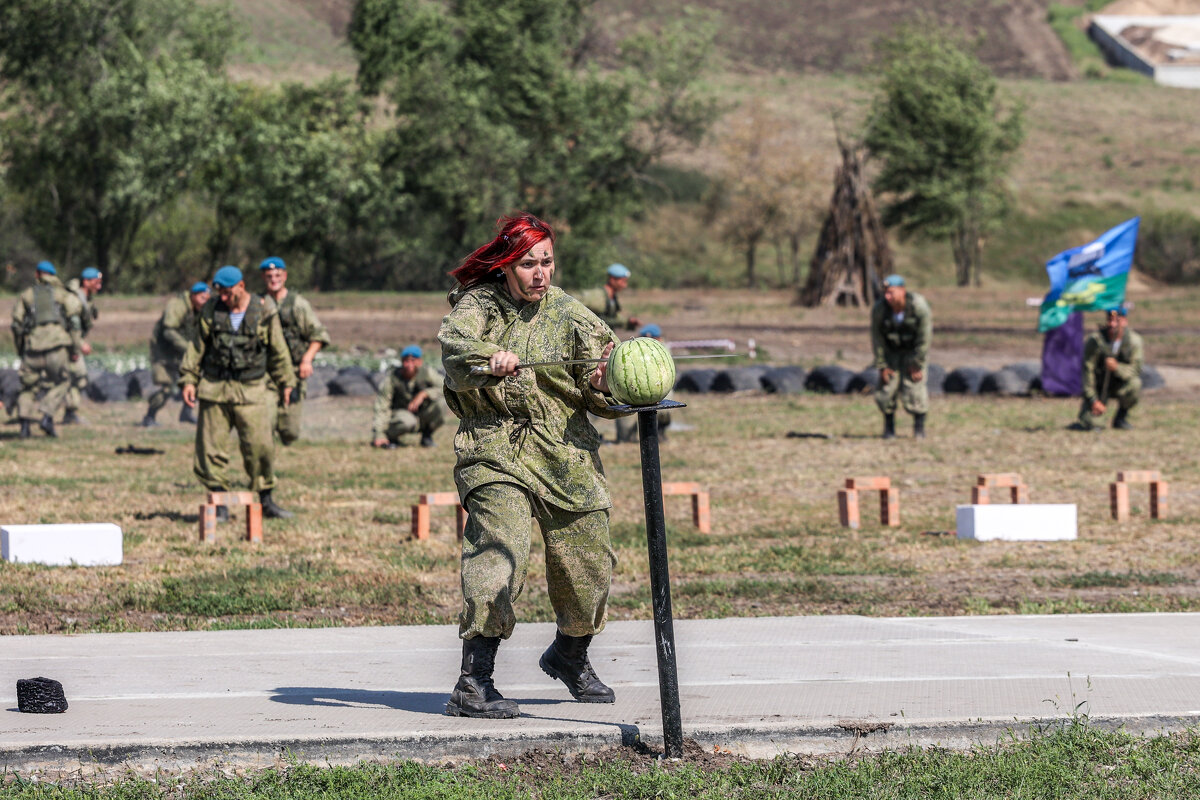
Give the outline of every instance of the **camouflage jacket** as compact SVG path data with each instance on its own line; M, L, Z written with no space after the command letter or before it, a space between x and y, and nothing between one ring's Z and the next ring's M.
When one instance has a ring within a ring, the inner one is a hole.
M67 290L75 294L79 299L83 309L80 320L81 324L81 333L85 337L89 334L98 315L98 308L91 300L86 291L82 289L79 278L71 278L66 285Z
M1105 370L1104 363L1108 357L1116 357L1119 366L1113 373L1123 381L1129 381L1140 376L1144 360L1144 347L1142 338L1130 328L1126 328L1117 352L1114 356L1111 343L1103 330L1097 331L1088 336L1084 343L1082 385L1083 397L1091 403L1098 399L1098 386L1102 383Z
M508 378L469 374L472 366L487 365L491 355L501 350L514 351L522 362L598 358L607 343L617 341L611 330L587 308L557 287L551 287L543 299L533 304L512 299L503 284L487 283L465 289L457 288L450 294L451 311L443 320L439 333L445 372L444 393L450 409L461 421L455 440L457 486L463 499L475 487L496 481L520 485L542 501L570 511L581 512L609 508L611 502L598 451L601 438L585 412L609 418L620 416L610 410L616 400L591 388L589 380L598 365L586 364L524 370Z
M932 335L932 314L928 302L918 293L908 290L903 320L897 323L890 307L882 297L872 309L871 322L871 335L875 368L882 369L888 365L887 355L901 353L910 356L912 366L923 369L926 363Z
M583 290L576 294L577 299L597 316L611 327L615 329L621 328L630 329L636 327L629 315L624 313L618 295L609 296L604 287Z
M172 363L181 361L195 335L197 316L190 299L190 293L185 292L170 298L153 331L151 342L151 360L156 363L165 362Z
M39 273L38 286L26 288L19 296L12 313L12 328L14 343L18 353L33 352L43 352L67 346L71 355L79 354L82 340L82 317L85 311L77 296L67 290L56 276ZM45 296L47 301L42 320L39 325L37 306L37 291L43 291L40 286L49 287L53 294Z
M325 326L319 321L309 301L293 291L289 291L278 305L280 321L294 366L298 366L311 343L317 341L327 348L331 343L331 339Z
M407 408L408 404L422 391L426 391L431 400L435 389L442 384L442 378L428 365L423 365L410 380L403 379L399 365L389 371L381 381L374 405L373 438L381 438L385 436L393 411Z
M197 399L212 402L238 404L254 404L266 402L269 395L267 382L268 376L276 387L296 387L297 379L282 331L274 301L268 297L253 295L250 302L262 304L257 325L256 336L260 344L266 351L266 376L248 380L232 378L218 379L204 375L205 352L214 345L213 321L202 312L198 315L196 333L185 354L180 370L180 385L197 385ZM223 309L218 298L214 296L206 306Z

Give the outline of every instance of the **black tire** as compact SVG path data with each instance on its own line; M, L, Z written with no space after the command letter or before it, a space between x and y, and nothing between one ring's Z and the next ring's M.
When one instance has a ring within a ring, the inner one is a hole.
M817 393L836 394L844 394L848 389L849 385L855 374L847 368L835 365L815 367L809 374L805 383L805 388L809 391Z
M128 386L128 398L133 399L148 399L155 391L152 372L148 369L136 369L126 373L124 377Z
M710 391L718 370L701 368L688 370L679 375L674 388L679 391L695 393L705 393Z
M853 376L847 388L848 393L857 394L867 394L872 393L879 387L879 370L872 366L864 369Z
M928 373L926 377L927 391L930 396L942 396L945 392L944 386L947 375L945 368L937 364L929 364L926 371Z
M1025 378L1017 372L1007 367L987 374L981 382L979 388L979 394L994 394L1004 396L1027 396L1030 392L1030 387L1033 377Z
M367 376L353 373L349 374L340 374L328 383L328 391L329 395L353 396L373 396L376 392L376 388Z
M989 371L983 368L969 367L961 367L952 371L945 379L943 386L945 393L966 394L978 394L982 383Z
M710 391L728 393L742 391L760 391L762 387L760 378L770 369L764 366L747 366L730 368L719 372L713 381Z
M1162 375L1155 367L1148 365L1143 365L1140 375L1143 389L1151 389L1160 388L1166 386L1166 382Z
M763 389L769 393L787 394L803 393L807 372L802 366L784 366L770 369L760 377L760 383Z

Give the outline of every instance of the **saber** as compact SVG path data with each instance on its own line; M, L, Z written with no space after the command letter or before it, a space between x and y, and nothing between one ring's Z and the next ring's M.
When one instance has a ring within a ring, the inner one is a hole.
M536 368L606 362L608 358L590 358L584 359L522 363L517 365L517 369L530 368ZM673 357L673 360L698 359L727 358L735 357L740 354L724 354L689 355ZM477 365L470 368L470 375L492 375L491 365Z

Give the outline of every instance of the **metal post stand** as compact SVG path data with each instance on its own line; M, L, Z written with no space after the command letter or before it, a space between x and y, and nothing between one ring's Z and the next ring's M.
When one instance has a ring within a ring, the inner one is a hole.
M683 758L683 739L670 589L657 424L657 414L659 410L684 408L686 404L665 400L653 406L628 406L624 408L638 413L641 463L651 587L665 751L667 758Z

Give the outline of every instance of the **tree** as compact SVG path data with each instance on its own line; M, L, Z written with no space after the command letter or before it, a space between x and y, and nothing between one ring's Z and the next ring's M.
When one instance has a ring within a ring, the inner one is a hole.
M349 35L359 59L359 83L365 93L384 93L394 109L393 123L383 147L384 179L400 183L411 202L402 225L402 237L411 243L411 254L400 261L413 288L444 285L444 272L488 235L496 217L518 208L535 213L570 234L559 247L560 269L568 281L572 269L600 264L628 218L641 209L642 171L676 138L696 141L716 108L697 96L694 84L711 38L684 36L678 28L664 32L657 50L645 40L630 41L629 64L607 71L583 63L590 0L449 0L358 0Z
M917 235L951 242L959 286L978 285L980 261L985 235L1009 209L1004 179L1023 136L1022 108L1001 102L996 79L955 34L929 26L904 28L881 46L884 66L880 88L873 102L864 140L871 154L882 162L874 187L877 192L891 194L881 213L885 225L898 228L901 237Z
M192 172L214 146L214 124L225 112L229 100L223 66L234 33L228 10L198 5L188 0L7 0L0 8L0 157L7 166L6 181L19 198L28 232L47 255L67 264L94 262L118 288L135 235L150 214L185 190Z

